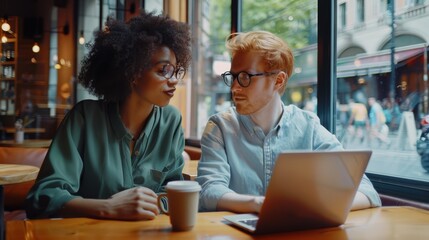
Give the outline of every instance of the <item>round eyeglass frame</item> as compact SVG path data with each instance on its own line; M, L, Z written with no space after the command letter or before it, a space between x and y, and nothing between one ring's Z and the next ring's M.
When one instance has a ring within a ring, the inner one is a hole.
M171 79L174 75L177 80L182 80L184 77L186 73L186 71L183 67L179 67L177 68L170 64L167 64L162 67L162 76L169 80L170 79Z
M242 71L236 74L233 73L229 71L224 72L226 73L221 74L221 76L224 82L228 87L232 86L234 80L237 79L239 85L244 88L249 86L251 82L251 77L258 76L268 76L279 73L277 72L279 71L272 72L268 72L258 73L252 74L245 71Z

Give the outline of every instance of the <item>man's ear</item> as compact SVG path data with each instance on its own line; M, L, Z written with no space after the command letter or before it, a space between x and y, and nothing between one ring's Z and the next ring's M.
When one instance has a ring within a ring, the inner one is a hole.
M275 85L276 89L280 89L286 86L287 83L289 78L288 79L288 74L283 71L281 71L277 74L276 79Z

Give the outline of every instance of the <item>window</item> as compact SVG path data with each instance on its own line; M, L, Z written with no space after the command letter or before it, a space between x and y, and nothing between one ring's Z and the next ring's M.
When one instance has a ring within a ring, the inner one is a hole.
M357 12L357 23L364 23L365 19L365 9L364 0L357 0L356 4L357 6L356 10Z
M406 34L402 34L395 31L397 26L388 21L384 24L374 25L365 29L348 29L337 34L337 56L341 56L337 60L337 98L336 135L345 148L369 148L373 150L372 158L366 171L379 191L403 197L427 202L429 173L422 167L423 163L417 151L416 143L422 131L421 121L424 116L428 115L428 99L427 70L428 66L427 53L427 40L420 37L422 33L428 31L425 24L429 19L429 13L413 12L419 18L409 18L410 12L407 2L395 1L395 13L392 19L401 19L401 24L415 26ZM366 21L363 17L364 1L359 0L356 6L359 20ZM380 16L367 16L373 19L381 19L385 11L386 5L380 4L380 9L372 12ZM351 5L345 14L351 14L354 10ZM389 12L391 1L387 1L387 8ZM349 39L359 39L358 43L349 41Z
M339 14L339 20L340 22L339 27L340 29L344 29L346 26L346 3L342 3L341 5L340 3Z
M108 16L116 17L116 8L122 8L122 6L117 6L115 1L111 0L104 2L102 7L100 10L100 2L96 0L80 0L79 3L78 26L78 30L82 32L85 38L85 43L89 43L93 42L94 38L94 33L99 30L103 28L103 19L107 19ZM84 99L95 99L96 97L92 95L80 84L76 84L76 101L78 102ZM89 48L86 47L85 44L77 44L77 59L79 59L77 62L77 73L79 73L81 68L81 61L85 55L89 53ZM100 13L104 15L100 17Z
M318 3L310 0L297 1L265 0L267 1L248 0L243 2L240 7L242 15L237 16L243 24L236 27L242 31L259 30L270 31L284 38L292 48L297 50L297 58L299 63L295 71L295 75L289 80L287 92L284 100L287 104L291 103L315 109L316 99L316 78L311 75L316 73L317 55L314 47L317 41L316 20ZM220 78L220 74L230 69L230 57L224 46L225 40L231 31L231 1L227 0L220 1L202 1L201 13L193 12L201 15L201 20L197 30L194 25L194 31L198 32L199 42L195 44L202 56L193 60L198 72L197 77L191 77L195 81L192 85L199 89L195 91L196 95L195 105L196 113L191 114L197 116L197 129L191 132L191 137L200 137L209 116L226 107L231 105L229 89ZM309 76L313 78L302 81Z
M422 5L424 4L425 0L406 0L406 7L412 7Z
M217 1L206 0L202 1L193 1L192 10L193 8L192 29L194 37L193 49L197 50L193 57L191 77L192 81L191 98L191 105L192 107L190 119L191 123L187 125L189 130L190 137L195 138L200 138L207 122L209 116L215 113L221 109L230 105L229 89L220 78L220 74L229 70L229 57L225 49L224 44L226 38L231 32L231 0L221 0Z
M327 91L318 92L329 79L318 80L318 68L330 60L328 55L318 63L317 37L326 37L329 33L317 34L320 27L317 16L318 10L325 13L326 9L317 9L321 6L328 7L311 1L249 1L242 1L242 5L237 12L241 12L239 16L230 15L231 1L205 1L203 7L208 14L198 27L199 34L209 34L215 26L224 26L215 28L217 34L210 41L207 36L205 44L197 43L197 46L210 46L200 48L196 61L200 73L197 86L197 113L192 113L197 119L199 129L191 136L199 139L208 117L216 111L216 100L220 99L221 105L230 105L229 92L218 77L217 71L221 73L229 68L228 56L224 49L224 41L230 30L231 19L237 18L240 31L258 30L268 30L284 37L295 50L295 71L289 82L284 98L285 104L292 104L317 112L323 123L334 124L332 129L345 148L371 148L373 153L367 172L379 192L421 201L428 202L428 190L429 174L422 166L421 159L416 150L416 140L421 132L420 121L428 112L427 79L427 39L422 39L420 34L396 34L393 42L391 36L391 24L385 22L371 25L366 22L375 22L382 17L388 4L373 4L378 7L364 18L364 1L357 1L358 5L349 4L346 9L346 4L354 1L341 1L344 7L338 5L339 23L347 17L360 13L359 20L368 27L364 29L351 29L345 28L337 34L334 45L337 49L336 78L329 87L335 89L335 101L330 105ZM373 118L372 107L382 109L387 127L374 128L380 135L365 126L358 130L359 123L350 118L352 105L363 102L366 119ZM429 14L421 11L418 18L405 20L421 31L425 31L424 22L429 20ZM398 2L395 8L399 14L407 14L405 3ZM391 42L395 43L393 65L391 61ZM329 115L329 110L335 107L334 117ZM366 37L370 34L377 33L370 38ZM360 40L350 42L350 38ZM219 24L218 18L224 19ZM398 14L396 18L404 19ZM378 42L377 48L372 47Z
M162 13L163 9L163 1L161 0L145 0L144 2L144 6L146 11L153 11L157 13Z
M243 1L242 32L253 30L266 30L274 33L284 39L295 52L295 67L294 72L289 80L283 99L286 104L294 104L298 106L316 112L317 100L316 74L317 70L317 49L315 45L317 41L317 2L308 0L302 1L289 1L268 0L264 1Z
M390 11L391 4L393 0L383 0L383 3L386 11Z

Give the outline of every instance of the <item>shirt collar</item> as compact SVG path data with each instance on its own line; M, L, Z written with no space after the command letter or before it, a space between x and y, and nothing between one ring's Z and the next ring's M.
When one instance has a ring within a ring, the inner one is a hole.
M119 103L109 103L108 108L108 114L114 133L118 139L126 138L130 141L133 137L128 131L124 124L123 125L119 111ZM148 136L152 131L153 127L156 123L156 119L159 118L159 106L154 106L154 107L151 114L150 115L140 136L138 136L138 140L142 135L144 135Z
M291 109L289 106L285 106L282 102L282 109L283 109L281 117L279 121L275 127L274 128L276 132L275 132L278 138L284 137L283 136L283 131L280 131L282 127L284 127L289 125L290 118L292 113L291 114Z
M121 119L119 112L119 103L110 103L108 107L108 114L111 124L113 130L115 134L118 139L121 139L125 137L129 138L130 141L132 138L131 134L129 134Z
M158 122L159 117L160 119L160 113L159 115L160 109L160 107L155 105L154 106L150 115L149 114L149 118L146 123L143 130L142 129L142 133L139 137L139 138L143 136L149 136L152 132L154 128L156 122Z
M236 107L233 107L235 113L238 117L239 121L242 123L246 130L250 133L255 134L255 127L257 127L251 119L249 115L244 115L240 114L236 111Z
M280 120L279 121L270 132L274 131L274 134L278 136L276 137L281 137L282 133L282 131L280 131L281 128L288 125L289 120L292 114L292 108L288 106L285 106L282 102L282 109L283 109ZM238 117L239 121L243 124L247 131L253 134L257 134L258 129L262 130L253 122L249 115L244 115L240 114L237 112L235 107L234 106L234 111Z

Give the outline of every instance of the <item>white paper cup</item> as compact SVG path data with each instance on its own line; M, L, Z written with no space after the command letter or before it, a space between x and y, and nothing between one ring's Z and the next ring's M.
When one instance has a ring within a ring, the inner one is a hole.
M169 215L172 226L174 231L186 231L192 229L195 224L196 216L197 212L198 212L199 194L201 187L196 181L190 181L185 180L181 181L172 181L167 184L165 188L167 193L161 193L158 197L158 205L162 213ZM162 202L162 198L167 198L168 208L167 210Z

